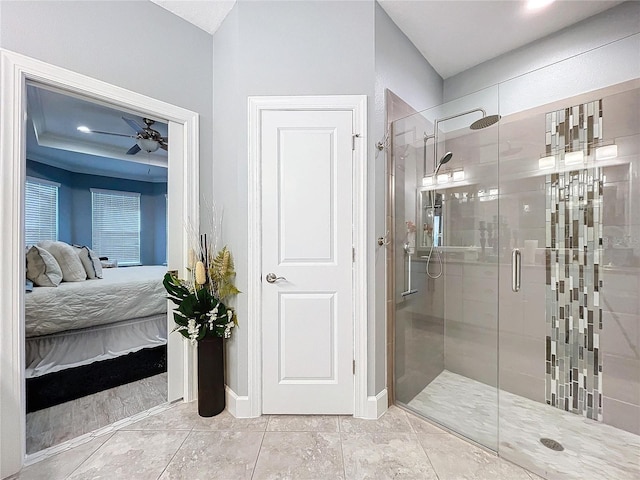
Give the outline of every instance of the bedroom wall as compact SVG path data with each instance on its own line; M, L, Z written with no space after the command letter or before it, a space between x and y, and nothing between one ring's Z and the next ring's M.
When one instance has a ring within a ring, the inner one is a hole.
M141 227L140 237L141 245L141 261L143 265L160 265L166 263L166 200L167 184L146 182L77 173L33 161L27 159L26 172L28 176L50 180L61 183L59 191L59 240L72 244L92 246L92 232L91 188L97 188L140 193Z

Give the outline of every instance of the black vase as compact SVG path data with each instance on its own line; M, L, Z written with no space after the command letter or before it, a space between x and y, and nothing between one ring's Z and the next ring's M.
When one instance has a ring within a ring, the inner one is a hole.
M206 337L198 342L198 412L201 417L212 417L222 412L225 408L224 354L223 353L223 338L219 337Z

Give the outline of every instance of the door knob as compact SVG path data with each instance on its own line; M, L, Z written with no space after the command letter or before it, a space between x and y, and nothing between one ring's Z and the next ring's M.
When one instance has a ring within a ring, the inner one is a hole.
M266 276L266 281L269 283L274 283L279 280L285 280L286 282L286 278L284 277L277 277L276 274L272 273L268 273Z

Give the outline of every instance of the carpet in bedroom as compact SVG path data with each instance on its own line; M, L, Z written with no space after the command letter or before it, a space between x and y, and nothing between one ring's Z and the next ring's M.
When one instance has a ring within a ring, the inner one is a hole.
M33 412L99 392L104 390L136 381L155 375L166 372L166 345L153 348L145 349L123 356L49 374L26 380L27 413Z

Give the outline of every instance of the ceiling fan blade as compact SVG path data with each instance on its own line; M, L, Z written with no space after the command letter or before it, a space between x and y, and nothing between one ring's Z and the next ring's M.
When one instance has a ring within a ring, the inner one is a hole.
M125 137L130 138L137 138L136 136L125 134L121 134L117 133L100 131L94 130L90 130L89 133L95 133L108 135Z
M135 144L125 153L128 155L133 155L138 153L142 149L136 144Z
M141 126L138 122L132 119L127 118L123 116L122 118L137 134L145 136L145 128Z
M160 143L160 148L166 151L168 151L168 145L165 143Z

